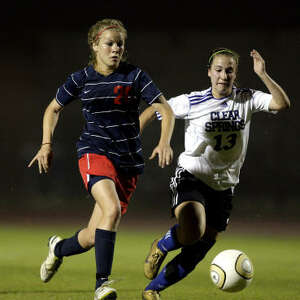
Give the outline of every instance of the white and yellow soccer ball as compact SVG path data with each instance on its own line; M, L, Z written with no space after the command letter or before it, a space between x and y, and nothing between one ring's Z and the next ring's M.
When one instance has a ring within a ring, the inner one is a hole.
M221 252L215 257L211 263L210 268L210 276L213 283L220 289L224 291L231 292L237 292L242 290L248 286L251 282L253 278L254 272L253 264L247 255L243 252L239 250L232 249L228 249Z

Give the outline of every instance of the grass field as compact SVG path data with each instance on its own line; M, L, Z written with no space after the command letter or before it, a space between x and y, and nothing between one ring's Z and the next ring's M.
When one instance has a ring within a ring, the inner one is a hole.
M179 283L161 293L162 300L224 300L228 299L241 300L295 300L300 299L300 240L295 236L263 235L226 233L192 274ZM39 278L39 270L40 264L47 254L46 240L48 236L57 233L63 236L70 236L74 232L68 228L57 228L43 227L35 228L28 226L13 226L0 224L0 299L11 300L86 300L93 300L94 276L95 271L93 250L81 255L65 258L61 268L52 281L46 284L41 282ZM114 285L118 291L118 300L141 300L141 292L148 281L143 275L143 262L152 240L163 232L155 232L127 229L121 228L117 240L112 276L117 281ZM255 276L250 286L242 292L236 293L227 293L217 290L211 282L208 273L209 263L218 252L230 248L235 248L245 251L251 259L255 268ZM168 256L167 260L177 253Z

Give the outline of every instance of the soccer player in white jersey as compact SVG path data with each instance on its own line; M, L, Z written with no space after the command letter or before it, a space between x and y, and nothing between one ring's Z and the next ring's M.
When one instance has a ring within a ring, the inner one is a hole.
M162 94L151 79L143 70L124 61L124 51L127 32L121 21L113 19L104 19L91 26L88 35L88 42L91 52L89 65L83 69L71 74L63 85L59 88L55 97L44 112L42 146L29 165L37 161L40 173L49 171L52 155L52 143L53 135L60 113L64 106L77 99L81 101L83 114L86 122L84 129L77 143L77 149L80 172L86 188L95 200L95 206L87 227L80 230L72 237L64 239L56 235L49 238L49 252L46 260L42 263L40 271L41 280L46 283L51 279L61 264L64 257L83 253L94 247L96 263L96 282L94 300L117 299L117 292L110 284L109 276L112 268L115 239L121 217L126 211L130 199L135 189L138 175L143 172L144 164L141 145L139 121L139 103L143 100L160 112L165 120L162 125L161 135L159 143L153 150L151 159L158 155L160 168L170 163L173 156L170 141L174 124L174 116L170 107Z
M239 55L233 51L225 48L220 48L215 50L210 54L208 62L208 75L212 86L205 90L182 95L172 98L168 102L172 108L176 118L185 120L185 151L179 155L175 176L171 178L170 185L172 196L172 213L176 218L176 224L160 239L154 240L144 265L144 272L146 277L152 280L145 289L142 296L144 300L159 300L161 291L187 276L205 256L214 244L219 232L225 231L231 212L234 187L238 184L240 171L244 161L246 153L252 114L260 111L269 112L275 112L288 108L290 104L289 98L281 87L267 74L264 60L256 50L252 50L250 54L253 59L253 70L265 85L269 93L265 93L257 90L236 88L234 84L237 75ZM155 116L155 109L147 108L140 117L141 123L141 131ZM181 249L181 253L165 265L162 271L158 274L160 267L168 252L176 249Z

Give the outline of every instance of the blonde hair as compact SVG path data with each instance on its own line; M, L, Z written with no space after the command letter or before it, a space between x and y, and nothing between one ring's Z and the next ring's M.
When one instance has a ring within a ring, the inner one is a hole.
M125 42L127 38L127 31L122 22L116 19L110 19L106 18L108 19L104 19L97 22L92 26L90 28L88 32L88 43L90 51L89 60L88 64L91 65L96 65L96 56L93 48L93 44L97 42L103 32L104 31L108 29L113 29L118 31L123 34L124 40ZM126 60L125 50L122 58L122 62Z

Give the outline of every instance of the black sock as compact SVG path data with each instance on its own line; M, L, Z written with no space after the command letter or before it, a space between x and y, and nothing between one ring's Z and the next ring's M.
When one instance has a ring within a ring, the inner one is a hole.
M96 267L97 271L96 276L96 290L100 286L106 281L111 273L113 259L114 251L114 247L116 235L116 232L99 229L96 229L95 238L95 249Z
M82 247L79 243L78 239L78 235L80 231L77 231L75 235L70 238L66 239L61 240L63 241L58 242L56 246L55 245L54 254L58 257L69 256L77 254L83 253L89 250Z

